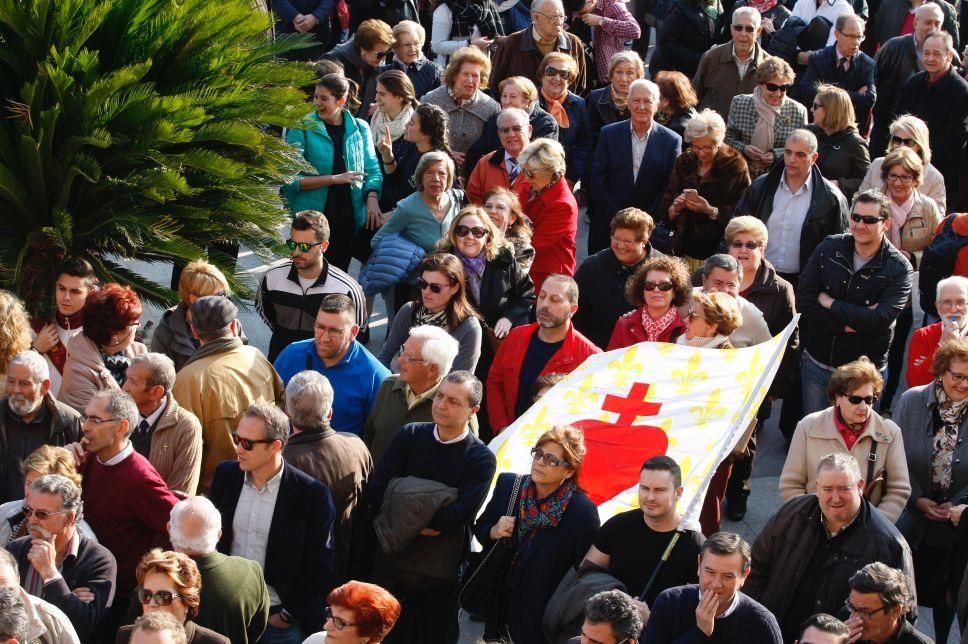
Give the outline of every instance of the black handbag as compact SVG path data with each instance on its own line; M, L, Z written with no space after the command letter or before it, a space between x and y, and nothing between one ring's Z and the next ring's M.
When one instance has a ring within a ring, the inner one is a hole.
M486 614L498 595L505 578L514 553L514 545L509 537L497 539L478 566L461 587L458 599L461 608L471 614ZM505 516L514 516L523 475L517 475L514 484Z

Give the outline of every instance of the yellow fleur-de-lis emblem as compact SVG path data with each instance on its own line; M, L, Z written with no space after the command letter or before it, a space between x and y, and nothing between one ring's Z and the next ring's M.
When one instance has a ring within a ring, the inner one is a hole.
M745 399L750 393L756 384L763 370L760 365L761 353L761 349L757 348L754 352L749 364L749 369L741 372L737 376L737 383L740 387L742 391L742 397Z
M664 356L668 355L676 350L678 346L675 342L657 342L652 344L655 349L660 356Z
M538 409L533 421L523 424L515 434L514 438L519 445L525 445L530 446L534 444L542 433L550 428L552 425L548 418L549 412L549 405L546 403L538 402Z
M620 360L611 361L608 365L608 371L613 373L613 386L617 388L627 388L634 379L634 376L641 374L643 371L643 366L635 360L637 347L633 345L622 356Z
M567 404L566 409L568 413L573 415L586 413L591 409L596 409L600 406L595 404L600 396L592 391L594 376L590 374L577 386L566 391L563 397Z
M692 355L687 362L686 369L674 369L671 373L672 380L678 384L677 393L683 395L689 394L696 385L701 381L706 380L708 376L707 372L700 370L700 366L702 358L700 352L696 351Z
M689 413L693 418L697 427L701 428L707 424L726 415L727 411L726 407L719 405L721 390L717 388L710 393L705 405L699 406L694 406L689 408Z

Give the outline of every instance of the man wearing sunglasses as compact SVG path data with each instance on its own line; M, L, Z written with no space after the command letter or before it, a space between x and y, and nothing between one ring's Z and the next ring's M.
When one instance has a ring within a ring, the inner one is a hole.
M92 637L113 598L117 566L113 555L103 546L79 533L76 526L82 515L81 489L65 476L51 474L35 480L24 501L24 508L28 524L28 536L14 541L6 546L18 561L21 586L32 595L43 599L60 608L70 619L80 638L85 641Z
M530 142L533 131L528 113L521 109L512 107L503 109L497 116L497 128L501 149L487 154L480 158L470 174L467 191L470 202L481 205L483 193L497 187L526 191L530 183L516 159Z
M312 338L315 317L323 298L330 293L345 294L353 300L356 308L356 323L364 333L367 329L366 303L361 286L349 274L328 262L324 255L330 244L330 226L323 212L307 210L295 214L286 245L291 254L291 261L268 269L264 275L256 301L257 309L272 332L267 356L270 362L274 361L281 351L291 343Z
M800 339L803 352L801 372L804 416L828 407L826 388L834 369L866 355L883 373L896 321L910 296L912 277L911 263L887 240L887 231L892 224L890 206L886 197L877 191L869 190L860 193L855 197L850 218L850 233L830 236L818 245L803 271L797 291L797 308L802 313Z
M29 594L20 585L17 560L7 550L0 548L0 588L5 591L0 597L0 642L4 642L3 638L24 644L79 644L79 640L69 618L58 608L40 598Z
M289 440L290 424L285 414L271 402L251 405L245 412L231 438L235 444L236 460L222 462L217 468L209 497L222 516L222 532L217 546L220 553L252 559L262 565L269 594L269 624L266 632L259 641L266 644L300 641L308 634L321 630L323 626L324 597L331 588L334 563L334 531L335 511L331 494L327 487L285 461L282 452Z
M758 41L762 32L761 13L755 8L745 6L735 9L730 27L731 41L726 43L714 46L701 57L696 74L693 78L693 86L700 102L696 110L712 109L721 115L728 115L733 97L742 94L752 94L756 84L755 73L757 68L768 56Z

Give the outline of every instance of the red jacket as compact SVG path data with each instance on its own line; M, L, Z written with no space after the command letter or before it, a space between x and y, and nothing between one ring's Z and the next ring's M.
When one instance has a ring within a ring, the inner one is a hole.
M913 387L930 383L935 379L931 369L935 353L939 345L942 329L942 323L938 322L916 330L913 334L909 345L906 378L908 387Z
M520 384L520 373L528 346L538 327L537 322L517 327L511 330L499 348L490 369L487 381L487 407L490 423L495 434L509 425L516 419L515 410ZM561 347L552 356L541 371L540 375L551 373L571 373L588 357L602 351L575 329L569 321L569 329Z
M953 270L953 275L965 276L968 277L968 246L962 248L958 251L955 264ZM953 231L957 234L963 236L968 236L968 213L963 213L955 215L952 226ZM944 224L943 219L935 233L941 234Z
M640 307L624 315L617 320L606 350L610 351L616 349L628 347L647 340L642 322L642 308ZM661 333L658 342L673 342L685 332L686 325L680 316L675 321Z
M548 275L555 273L573 276L577 267L576 256L576 238L578 226L578 205L566 180L562 178L535 198L529 200L530 186L518 181L515 188L525 212L532 222L534 230L531 242L535 250L535 258L530 270L536 294L540 292L541 285Z
M503 148L495 152L492 152L482 157L475 166L470 175L467 188L467 194L470 202L476 205L482 205L482 199L484 194L491 189L499 187L510 189L508 172L504 159L505 152ZM520 172L515 181L514 187L515 191L519 186L526 191L530 189L530 183L524 173Z

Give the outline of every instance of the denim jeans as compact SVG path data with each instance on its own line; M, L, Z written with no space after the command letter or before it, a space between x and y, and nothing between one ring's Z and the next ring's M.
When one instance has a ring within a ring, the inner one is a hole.
M305 638L298 624L294 624L288 628L282 629L275 627L271 624L267 624L266 630L259 639L257 644L301 644Z
M812 413L828 408L830 404L826 389L833 372L822 366L807 353L803 352L801 368L802 392L802 416L804 417Z

